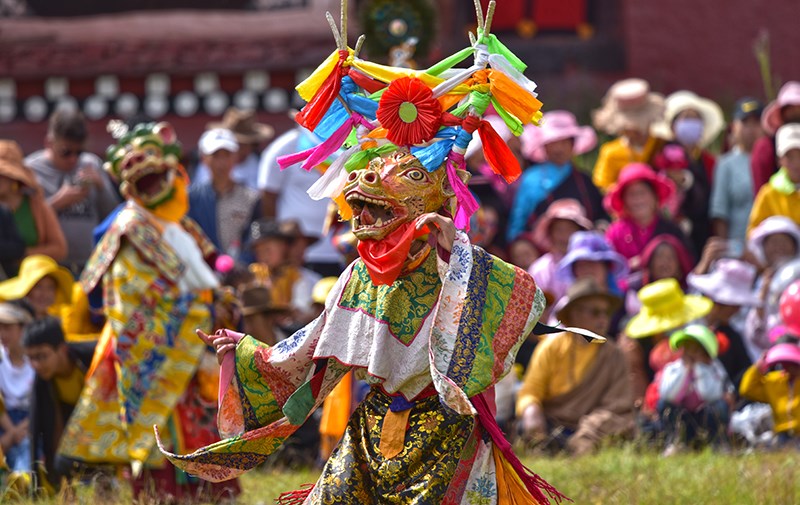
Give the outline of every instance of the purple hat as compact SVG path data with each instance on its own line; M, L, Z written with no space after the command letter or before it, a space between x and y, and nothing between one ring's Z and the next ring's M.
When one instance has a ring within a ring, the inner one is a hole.
M757 274L755 266L741 260L729 258L724 258L717 261L714 269L711 273L703 275L689 274L687 281L690 286L716 303L735 306L760 306L762 302L753 288Z
M749 239L747 244L748 248L762 264L766 261L763 246L764 240L769 236L781 233L791 236L794 240L796 244L800 247L800 228L790 217L779 215L774 215L765 219L750 231Z
M579 231L573 234L570 238L567 253L559 263L556 272L558 278L566 282L573 282L575 279L573 271L573 265L577 261L607 262L615 277L619 278L627 274L628 268L624 257L617 253L602 234L590 231L584 232Z
M778 344L768 350L766 356L765 361L768 366L773 366L779 363L789 362L790 363L800 364L800 346L788 343L781 343L783 344Z

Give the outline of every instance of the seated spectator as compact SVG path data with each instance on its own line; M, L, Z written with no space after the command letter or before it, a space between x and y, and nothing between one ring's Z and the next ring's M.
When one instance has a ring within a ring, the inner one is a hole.
M567 252L563 259L559 262L556 273L557 278L569 285L582 279L592 279L603 289L617 296L622 296L619 284L627 274L627 265L625 259L613 249L601 233L592 231L584 232L579 231L571 235Z
M0 139L0 206L7 208L13 213L16 227L25 244L24 256L39 254L47 255L58 261L67 258L67 243L55 212L48 204L33 172L23 164L23 153L16 142ZM11 276L16 275L16 271L5 272Z
M772 410L774 430L779 445L789 445L800 446L798 435L800 431L800 404L797 400L800 396L800 348L797 344L789 343L780 343L770 349L753 365L746 372L742 380L739 391L742 397L755 401L769 404Z
M554 202L536 224L534 235L535 240L541 249L547 252L535 261L528 270L538 285L549 299L555 301L561 298L565 294L567 285L556 278L556 271L559 263L567 251L570 238L576 231L592 229L592 223L586 216L585 211L578 201L571 199L567 199ZM547 320L544 314L542 319Z
M727 445L726 432L730 409L725 397L732 392L733 388L721 363L716 359L718 352L718 343L716 335L706 327L698 324L693 324L681 331L673 333L669 340L671 348L676 351L681 350L681 357L665 366L660 378L659 389L659 414L666 437L665 456L673 455L685 445L701 441L701 431L706 433L707 441L718 447Z
M224 113L221 122L209 123L206 128L207 130L220 129L230 130L234 135L238 145L235 158L235 165L231 172L231 178L238 184L246 186L254 190L258 190L258 176L261 151L264 143L273 137L274 129L269 125L256 122L256 116L254 111L230 107ZM212 178L208 163L201 159L201 163L197 167L192 178L192 186L207 184Z
M67 108L58 108L50 118L44 149L30 154L25 160L25 165L33 170L49 204L56 213L67 243L67 257L63 262L77 276L93 251L93 230L119 204L119 199L110 179L102 172L100 158L84 151L88 135L88 131L85 119L81 113Z
M800 81L789 81L782 86L776 99L768 104L761 116L761 123L766 135L754 144L751 165L754 193L758 192L762 186L768 183L771 177L780 167L776 155L775 135L778 129L785 124L800 123Z
M279 320L289 314L289 308L285 305L281 306L274 304L270 291L266 286L253 284L244 288L241 293L241 303L242 325L244 333L252 336L265 344L274 345L288 337L279 326Z
M773 279L777 270L787 263L800 255L800 227L790 219L784 216L772 216L763 221L751 232L748 244L748 248L755 258L762 270L756 282L756 287L761 304L750 309L746 317L745 326L745 341L752 360L756 360L770 345L768 334L771 329L779 323L778 315L766 313L768 297ZM777 298L781 293L776 293Z
M676 147L687 161L683 170L666 170L665 174L672 179L682 196L682 201L679 213L686 221L691 244L695 251L701 251L712 230L708 214L715 163L715 157L705 149L719 136L725 126L722 110L713 101L700 97L689 91L678 91L667 97L664 121L655 124L653 130L655 135L670 140L661 151ZM653 165L657 165L657 155Z
M642 309L626 324L623 336L619 340L619 345L626 357L630 374L634 401L637 408L642 408L646 414L653 414L657 403L657 397L649 398L646 405L644 401L648 386L654 381L656 373L668 363L677 359L678 355L670 348L668 335L686 325L707 315L710 311L713 303L703 296L685 295L676 279L664 279L644 286L638 294Z
M593 113L593 121L596 129L617 138L602 145L593 171L593 181L601 191L606 192L615 184L623 168L632 163L651 163L654 155L658 153L664 141L653 136L650 132L652 124L662 119L664 111L664 99L662 95L650 91L649 83L641 79L626 79L613 84L603 99L603 106Z
M203 161L210 169L210 180L200 184L193 184L189 192L189 217L193 218L220 252L238 258L241 251L243 238L253 220L260 212L259 194L256 190L235 181L231 176L239 146L233 132L225 129L213 129L205 132L200 138L199 148Z
M745 307L758 307L762 303L754 289L756 274L755 267L741 260L725 258L718 261L710 273L702 275L690 274L687 281L693 289L714 302L713 307L705 319L706 325L715 332L720 343L719 359L737 390L743 373L752 363L740 330L735 328L732 320Z
M0 396L4 399L5 409L12 426L2 428L2 436L10 433L14 441L11 445L3 448L8 466L11 471L28 472L32 470L30 439L28 435L31 408L30 399L34 378L34 371L25 353L22 340L25 327L32 323L32 317L21 305L10 303L0 303L0 365Z
M749 218L748 233L751 233L754 228L767 218L773 216L787 216L796 223L800 224L800 191L798 187L800 183L800 124L788 124L781 127L776 134L776 152L781 167L758 192Z
M713 234L717 236L731 241L733 254L741 255L744 251L747 225L755 194L753 179L750 168L753 146L764 134L759 120L764 106L754 98L744 98L738 101L734 110L731 130L732 150L719 157L715 171L709 208L709 216L712 220Z
M625 360L619 348L610 341L601 345L587 342L582 336L566 331L546 338L536 348L519 392L516 409L526 436L541 439L549 434L558 445L577 455L589 453L596 449L604 438L630 433L634 425L633 408ZM556 309L557 317L568 326L582 327L603 336L607 331L612 315L621 304L621 299L609 293L592 280L584 279L572 285L566 297L561 300Z
M73 285L73 278L68 270L59 266L51 257L40 255L33 255L24 259L17 277L0 282L0 300L9 301L23 299L30 304L33 309L35 319L40 319L58 311L60 305L70 303Z
M602 197L589 176L576 167L573 160L577 156L592 150L597 142L595 132L589 127L580 127L572 114L566 111L552 111L544 115L541 127L527 125L521 138L524 155L535 163L522 173L510 213L507 236L509 242L515 239L520 233L530 229L532 225L547 209L555 201L567 198L574 199L582 204L590 221L607 221L608 217L602 205Z
M675 191L674 184L663 176L656 174L649 166L642 164L632 164L625 167L620 175L619 179L606 196L605 205L617 218L609 227L606 233L606 237L614 248L627 259L631 271L638 271L643 267L641 255L652 238L663 233L672 235L685 242L685 237L680 229L661 215L661 210Z
M508 252L509 262L517 266L526 270L542 255L531 232L523 232L516 237L508 246Z
M95 342L66 343L58 319L46 318L30 324L25 332L23 342L26 354L36 374L31 401L31 432L32 453L45 470L47 479L52 486L59 486L61 474L56 464L56 451L59 445L63 430L80 396L84 383L84 378L90 366L95 348Z

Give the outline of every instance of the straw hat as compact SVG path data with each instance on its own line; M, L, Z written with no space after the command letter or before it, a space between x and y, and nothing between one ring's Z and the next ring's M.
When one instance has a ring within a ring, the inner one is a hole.
M800 82L796 81L789 81L780 88L777 99L769 103L764 110L762 117L762 128L770 135L775 135L779 127L783 125L783 120L781 116L781 112L782 108L790 105L800 105Z
M698 324L693 324L680 331L673 333L670 337L669 342L670 346L673 350L677 350L684 342L691 340L697 341L705 350L709 356L713 359L718 356L719 348L719 342L715 334L708 327Z
M595 131L590 126L579 126L575 117L571 112L556 110L544 114L541 126L526 125L520 138L522 145L522 153L527 159L538 162L546 160L545 146L551 143L570 138L574 139L573 154L577 156L585 153L594 148L597 143L597 137Z
M274 129L268 125L256 122L255 112L251 110L244 110L233 107L229 107L224 114L221 122L214 122L207 125L206 129L227 129L233 132L237 140L241 144L253 144L262 142L274 137Z
M596 128L611 135L616 135L628 128L636 129L641 131L648 130L653 123L662 119L664 111L664 99L662 95L651 91L648 83L642 79L632 78L620 81L611 86L603 99L601 108L593 112L593 123Z
M687 281L688 285L716 303L734 306L758 307L762 304L761 299L753 288L757 274L756 269L753 265L737 259L723 258L716 262L714 270L710 273L702 275L689 274Z
M673 182L663 175L652 170L649 165L642 163L632 163L625 166L622 170L616 182L604 199L604 204L607 210L620 215L624 212L624 206L623 197L625 189L632 183L640 181L648 183L652 187L656 194L659 207L663 207L675 192L675 187Z
M50 276L56 281L57 287L56 303L67 303L71 302L72 287L74 282L72 274L66 268L59 266L50 256L40 255L31 255L22 260L18 276L7 280L0 283L0 299L7 300L14 300L24 298L37 283L46 276Z
M593 228L593 223L587 218L585 209L576 199L560 199L552 203L538 220L535 227L534 236L536 243L545 250L549 250L552 246L549 236L551 223L558 219L565 220L573 222L581 228L585 230L589 230Z
M576 303L585 299L595 297L602 298L608 301L610 306L609 314L614 314L622 305L622 299L619 297L603 289L592 279L581 279L571 285L568 289L566 295L561 298L554 308L554 312L559 320L564 320L569 310Z
M264 313L274 313L285 312L289 310L288 306L277 305L273 302L271 293L268 287L261 285L252 285L243 289L241 296L242 307L241 312L243 316L247 316Z
M715 140L725 127L724 115L722 109L713 101L699 96L690 91L682 90L669 95L666 100L666 106L663 120L653 124L651 131L653 135L668 140L674 140L672 128L673 121L680 112L687 110L694 110L699 113L704 123L703 134L700 141L700 146L705 147Z
M800 364L800 348L798 345L789 343L782 343L776 345L768 350L765 359L766 364L769 366L773 366L780 363L789 363Z
M643 287L637 295L642 305L640 312L633 317L626 326L626 334L632 338L642 338L670 331L681 327L692 321L707 315L713 306L713 302L707 298L702 296L684 294L677 280L671 278L656 281Z
M0 140L0 175L12 179L29 188L34 190L38 190L39 186L34 174L31 170L24 165L24 156L22 150L16 142L9 140Z

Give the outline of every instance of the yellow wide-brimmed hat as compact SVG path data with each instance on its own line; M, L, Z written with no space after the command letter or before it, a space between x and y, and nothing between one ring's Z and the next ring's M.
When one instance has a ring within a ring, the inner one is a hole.
M39 281L46 276L50 276L56 281L57 289L56 300L57 304L69 303L71 299L72 288L74 281L72 274L65 268L60 266L49 256L36 254L26 257L21 263L18 276L7 280L0 283L0 300L14 300L24 298Z
M669 278L657 281L643 287L637 295L642 305L640 312L633 317L626 326L625 333L632 338L643 338L678 329L691 322L708 314L714 303L708 298L697 295L685 295L676 279Z

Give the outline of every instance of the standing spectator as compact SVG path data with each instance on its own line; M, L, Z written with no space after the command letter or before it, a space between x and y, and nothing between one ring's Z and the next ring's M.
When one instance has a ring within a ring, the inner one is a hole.
M550 433L559 445L576 454L585 454L595 450L604 438L629 433L634 426L633 407L624 356L614 343L607 342L600 345L586 341L584 336L566 332L547 337L536 347L519 393L516 408L526 435L539 439ZM621 305L621 299L610 293L591 279L584 279L572 285L566 297L558 302L556 316L567 325L585 328L600 335L606 334L612 315Z
M674 184L664 176L657 174L646 164L634 163L625 167L619 178L605 198L605 206L618 218L608 228L606 236L613 247L628 260L631 271L638 271L643 267L641 255L652 238L663 233L674 235L681 240L685 240L683 233L676 225L661 215L661 210L674 193Z
M729 240L730 248L734 254L743 254L746 235L747 225L755 194L752 173L750 169L751 155L754 145L763 135L760 121L763 105L754 98L744 98L738 101L734 110L731 131L733 149L720 157L716 166L709 210L709 215L712 220L712 228L715 235Z
M800 225L800 191L798 187L800 183L800 123L796 124L786 124L777 131L776 138L776 151L781 167L759 191L752 208L748 226L748 233L768 217L778 215L787 216L796 223Z
M58 261L67 257L67 243L55 213L47 203L33 172L23 164L23 154L17 143L9 140L0 140L0 205L13 213L15 225L25 244L24 255L42 254L49 256ZM16 276L16 270L5 273Z
M566 293L567 285L556 277L556 271L559 263L567 252L571 236L581 230L591 230L592 222L586 217L585 210L578 201L571 199L565 199L554 202L537 222L534 233L535 242L547 252L534 262L528 270L550 301L557 301ZM546 313L541 318L546 321Z
M722 111L718 105L712 101L698 96L690 91L678 91L667 97L664 120L653 126L654 135L671 141L662 148L666 150L673 146L679 148L687 162L686 170L669 170L665 172L673 181L683 197L679 213L686 221L692 246L695 251L701 251L711 232L711 228L708 213L715 162L714 157L706 149L719 135L725 125ZM658 165L654 159L654 166Z
M92 230L118 205L118 199L109 179L102 173L100 158L84 151L88 133L84 117L79 112L61 107L51 116L43 150L32 153L25 160L25 165L33 170L49 204L57 214L60 225L68 243L68 252L64 263L75 275L81 272L93 249Z
M211 241L220 252L238 258L241 251L243 237L248 231L250 224L260 211L259 196L258 192L245 185L235 181L232 176L239 145L232 131L225 129L212 129L205 132L199 140L199 149L203 161L210 169L210 180L203 183L192 185L189 192L189 208L188 215L197 222Z
M59 321L53 318L46 318L30 324L25 330L23 343L28 359L36 374L31 401L30 423L31 427L31 451L36 461L42 463L46 472L46 477L51 485L58 486L61 476L56 464L56 453L64 428L68 421L83 389L85 376L90 366L95 348L95 342L73 343L66 343Z
M716 332L719 340L726 343L720 348L719 359L731 380L738 389L743 373L752 363L742 335L732 324L733 318L745 307L757 307L761 305L761 301L753 288L756 277L756 268L740 259L723 258L716 263L711 273L702 275L690 274L688 280L690 287L715 302L706 319L706 323L710 329Z
M593 171L593 182L604 193L616 182L623 168L632 163L650 163L653 157L661 148L663 141L651 135L650 131L651 125L662 119L664 111L664 100L662 95L650 91L649 83L641 79L626 79L611 86L603 100L603 106L594 112L593 119L595 129L618 137L602 145Z
M771 176L780 168L776 154L775 136L778 129L785 124L800 123L800 81L788 81L779 91L777 99L768 104L761 117L762 126L767 135L758 140L754 145L751 166L753 178L753 189L756 194L763 185L768 183Z
M328 212L328 201L310 199L307 191L323 174L318 168L309 171L301 169L297 166L291 166L282 171L276 159L283 155L293 154L318 145L321 141L312 133L299 126L275 139L263 153L259 169L258 186L262 193L263 216L281 222L288 219L297 219L305 236L320 237L320 240L306 251L305 260L307 266L321 275L337 275L342 271L341 256L331 243L330 234L323 235L324 225Z
M664 451L665 456L673 455L681 449L683 445L700 441L701 430L707 433L707 441L720 448L727 443L726 432L730 409L729 405L726 401L733 389L723 366L716 358L718 353L718 343L716 335L706 327L698 324L693 324L681 331L673 333L669 339L670 347L675 351L681 350L681 357L665 366L661 375L659 385L659 413L665 433L667 445Z
M34 377L34 371L25 353L22 340L26 325L32 322L32 316L19 305L10 303L0 303L0 364L0 396L4 400L6 411L13 425L12 430L20 433L13 445L5 450L6 461L11 471L30 472L32 468L31 461L30 438L28 434L30 407L30 399Z
M40 319L52 314L61 305L70 303L73 285L73 278L69 271L57 264L52 258L42 255L35 255L25 258L22 262L18 276L7 280L0 283L0 300L9 301L23 299L32 307L35 319Z
M536 163L524 171L512 206L507 233L509 242L532 225L546 210L551 203L559 199L570 198L579 201L586 210L587 216L593 222L609 219L602 205L602 196L592 182L591 178L574 165L573 158L593 149L597 141L595 132L589 127L580 127L573 114L565 111L553 111L545 114L541 127L527 125L521 138L525 156Z
M246 186L254 190L258 190L258 176L261 151L265 142L273 137L274 129L269 125L256 122L255 112L251 110L246 110L230 107L225 112L221 122L207 124L207 130L218 129L224 129L232 131L238 144L235 163L231 173L231 178L238 184ZM195 170L191 186L204 185L212 179L208 163L202 160Z

